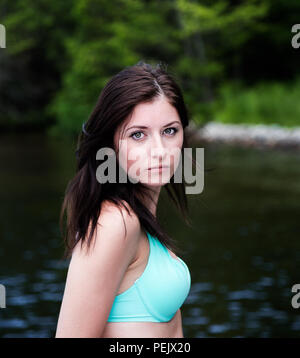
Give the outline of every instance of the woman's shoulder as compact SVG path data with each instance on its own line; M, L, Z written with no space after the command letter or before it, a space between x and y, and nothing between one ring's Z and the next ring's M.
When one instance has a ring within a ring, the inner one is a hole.
M117 205L116 203L106 200L101 203L101 209L98 221L99 225L113 225L114 227L118 226L124 226L124 232L128 232L125 237L136 237L140 232L141 227L140 226L140 222L138 217L127 202L124 200L122 200L122 204Z
M135 250L138 244L140 235L140 223L138 217L130 208L128 204L124 203L129 210L129 214L123 206L119 206L114 203L106 201L102 203L100 213L97 221L96 230L94 232L90 243L93 247L93 251L96 255L103 250L104 246L112 248L108 250L114 251L114 247L121 247L119 246L128 247L129 251ZM89 248L86 242L83 242L81 246L89 252ZM90 224L87 235L88 236L91 229L91 224ZM81 251L81 249L76 248Z

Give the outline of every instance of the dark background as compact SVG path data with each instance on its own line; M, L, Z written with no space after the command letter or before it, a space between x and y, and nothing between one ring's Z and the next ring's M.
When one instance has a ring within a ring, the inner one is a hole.
M63 245L58 226L59 213L66 185L75 172L75 145L82 123L86 121L105 83L120 70L141 60L151 63L165 62L178 79L193 121L197 126L212 121L227 123L277 125L281 127L298 127L300 122L300 91L299 62L300 50L292 47L292 26L300 22L300 2L295 0L202 1L180 0L169 1L123 0L110 1L96 0L58 1L0 0L0 23L6 27L6 48L0 48L0 281L6 288L6 308L0 309L0 337L54 337L69 262L61 260ZM194 143L196 147L205 147L205 167L216 169L205 173L204 192L189 199L193 228L187 227L162 191L157 215L185 253L182 257L190 269L192 281L190 294L182 307L184 337L300 337L299 310L292 307L292 285L300 283L299 272L300 249L299 228L299 151L240 147L235 145Z

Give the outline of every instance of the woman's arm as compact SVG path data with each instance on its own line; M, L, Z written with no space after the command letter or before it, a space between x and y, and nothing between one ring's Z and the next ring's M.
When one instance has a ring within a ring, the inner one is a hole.
M103 331L105 327L113 302L128 266L134 260L137 250L140 227L138 219L135 215L129 216L125 209L121 208L125 220L123 221L120 211L113 205L106 205L101 211L98 222L102 226L98 225L97 234L94 235L89 254L86 253L85 243L81 249L81 242L78 243L74 249L68 270L67 277L63 299L60 310L55 338L60 338L64 337L68 338L79 337L86 338L101 337ZM126 225L127 235L125 236L124 221Z

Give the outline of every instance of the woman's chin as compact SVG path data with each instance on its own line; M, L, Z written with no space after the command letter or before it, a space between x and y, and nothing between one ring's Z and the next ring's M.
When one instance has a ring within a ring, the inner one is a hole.
M140 183L141 181L144 185L145 184L153 186L161 186L166 184L170 182L170 175L160 175L154 176L154 175L152 176L147 178L141 178Z

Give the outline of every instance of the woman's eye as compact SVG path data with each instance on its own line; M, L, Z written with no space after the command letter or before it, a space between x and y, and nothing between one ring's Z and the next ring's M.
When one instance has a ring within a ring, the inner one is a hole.
M178 130L178 129L174 127L169 127L171 128L167 128L166 131L169 130L174 130L174 132L170 135L175 135L175 134Z
M140 139L141 138L140 135L142 132L141 131L137 132L135 132L129 136L132 137L136 136L137 133L138 135L139 136L135 139Z
M134 140L140 140L142 138L141 135L142 133L144 136L143 132L139 131L137 132L135 132L130 135L130 137L134 138ZM175 134L178 130L178 129L174 127L169 127L171 128L168 128L164 131L168 131L172 130L175 132L171 133L173 132L170 133L169 131L168 135L174 136Z

